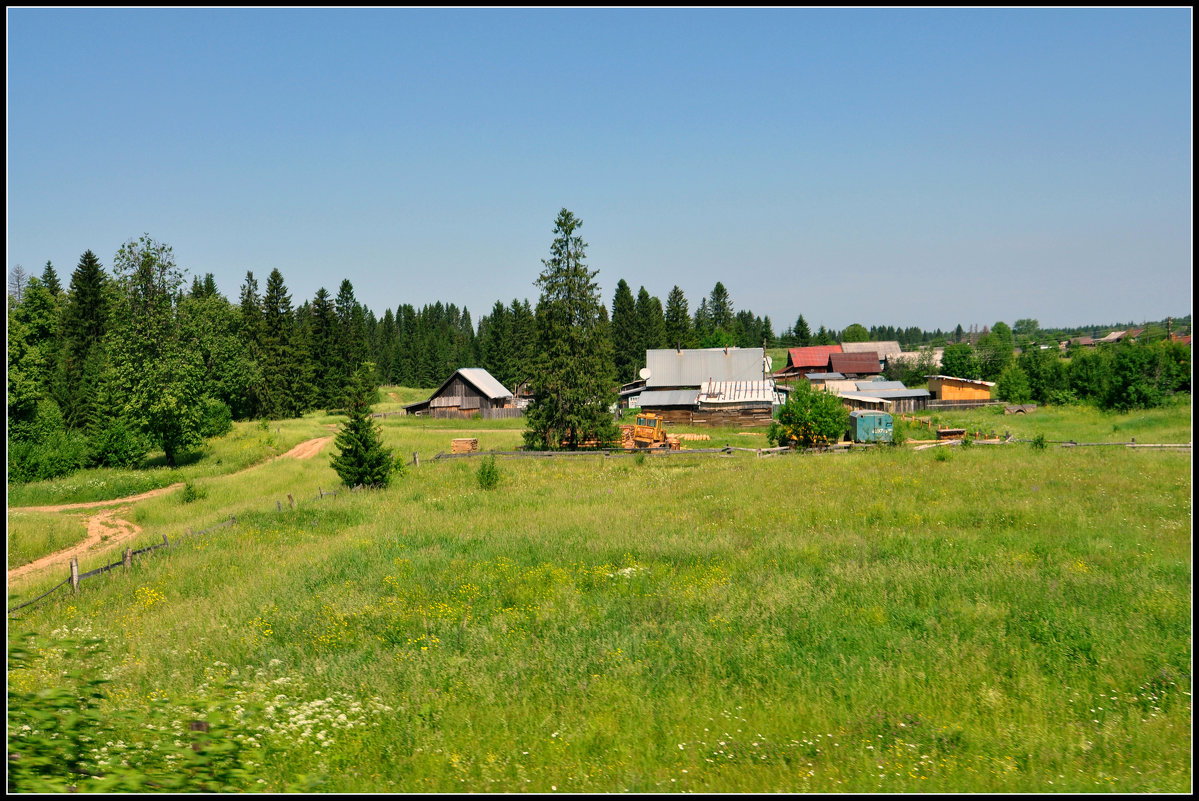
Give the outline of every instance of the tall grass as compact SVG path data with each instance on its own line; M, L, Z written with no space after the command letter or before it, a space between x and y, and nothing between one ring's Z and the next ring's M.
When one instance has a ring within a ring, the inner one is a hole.
M185 527L204 528L236 511L240 523L139 562L133 572L86 583L80 596L56 595L10 622L10 639L33 630L45 639L40 660L9 677L10 687L32 690L60 681L62 645L71 637L98 636L108 645L106 705L143 712L146 724L162 726L164 707L211 703L230 720L225 736L255 739L244 789L285 790L308 785L330 791L618 791L871 792L1184 791L1190 788L1190 454L1098 449L975 448L949 453L896 449L758 459L748 454L635 460L597 458L500 460L504 479L494 492L479 488L477 460L429 461L463 423L389 417L381 422L387 445L421 453L422 464L390 489L315 498L334 484L327 451L310 461L277 460L240 475L199 478L208 495L187 504L169 496L146 501L133 511L148 540ZM154 730L127 724L97 761L169 752ZM519 426L476 426L484 450L519 437Z

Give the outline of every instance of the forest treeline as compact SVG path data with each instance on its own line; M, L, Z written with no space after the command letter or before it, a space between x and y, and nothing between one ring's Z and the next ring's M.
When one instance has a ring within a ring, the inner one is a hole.
M84 252L64 288L51 262L35 277L18 267L10 272L8 318L8 443L10 480L25 481L52 477L86 466L137 465L151 449L161 450L170 466L205 438L227 432L233 420L293 418L313 409L341 409L357 368L371 362L378 383L434 388L460 367L482 366L510 389L529 379L538 361L535 309L526 298L498 301L475 325L468 310L452 303L402 304L378 316L358 300L350 280L342 280L335 295L321 287L312 298L297 303L277 268L262 281L248 270L234 299L221 294L211 273L186 281L170 246L144 236L121 246L108 271L92 251ZM598 322L611 346L612 374L621 384L635 379L647 349L673 347L776 347L856 341L897 340L907 350L962 342L979 356L978 374L995 379L1011 364L1012 349L1046 335L1032 319L975 332L855 324L839 331L820 326L813 332L802 314L777 335L769 317L738 309L721 281L692 309L682 290L674 285L664 303L641 286L636 292L621 278L609 306L600 305ZM1034 387L1063 388L1054 366L1048 382L1028 374ZM1053 394L1033 391L1038 400Z

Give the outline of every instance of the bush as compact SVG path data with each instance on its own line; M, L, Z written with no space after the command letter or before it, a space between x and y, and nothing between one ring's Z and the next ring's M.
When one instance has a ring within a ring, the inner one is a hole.
M200 433L203 438L208 438L220 436L232 430L232 414L228 406L220 400L205 396L201 401L201 410Z
M119 419L113 419L93 434L89 442L89 458L92 465L111 467L123 467L130 468L138 465L149 449L149 444L143 436Z
M1017 404L1027 403L1033 399L1027 375L1018 363L1010 363L998 378L996 392L998 399Z
M1045 436L1043 433L1039 433L1031 440L1031 447L1033 450L1044 451L1047 447L1047 441Z
M771 425L768 435L769 441L775 445L795 445L801 447L815 447L828 445L840 440L848 430L850 417L849 412L835 395L812 387L808 381L800 381L796 385L785 404L780 408L777 421Z
M207 491L201 488L197 488L191 481L185 483L184 491L181 496L182 503L191 503L197 500L207 497Z
M485 490L490 490L496 488L500 481L501 476L494 454L484 458L477 472L477 480L480 487Z

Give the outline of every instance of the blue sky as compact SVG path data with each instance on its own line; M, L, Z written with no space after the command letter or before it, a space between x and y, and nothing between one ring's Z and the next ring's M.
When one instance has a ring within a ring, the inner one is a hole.
M1044 325L1139 321L1192 311L1192 13L1182 10L819 10L621 9L599 10L106 10L8 9L7 260L37 274L50 259L65 283L84 249L96 251L107 268L121 243L144 233L169 244L189 274L213 273L222 292L233 299L248 269L260 279L280 268L296 304L349 277L359 299L378 314L401 303L455 302L478 320L498 299L537 298L535 286L560 207L575 212L607 306L620 277L664 299L674 284L682 287L692 308L721 280L738 308L769 316L779 333L802 313L813 327L863 323L946 328L1034 317Z

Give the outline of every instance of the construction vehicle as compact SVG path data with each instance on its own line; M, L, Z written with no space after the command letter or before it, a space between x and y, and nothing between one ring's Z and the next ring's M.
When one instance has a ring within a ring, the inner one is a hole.
M622 431L622 441L625 448L652 449L665 448L677 451L681 446L678 439L667 434L665 428L665 420L657 414L651 413L638 413L632 426L626 425L621 427Z

